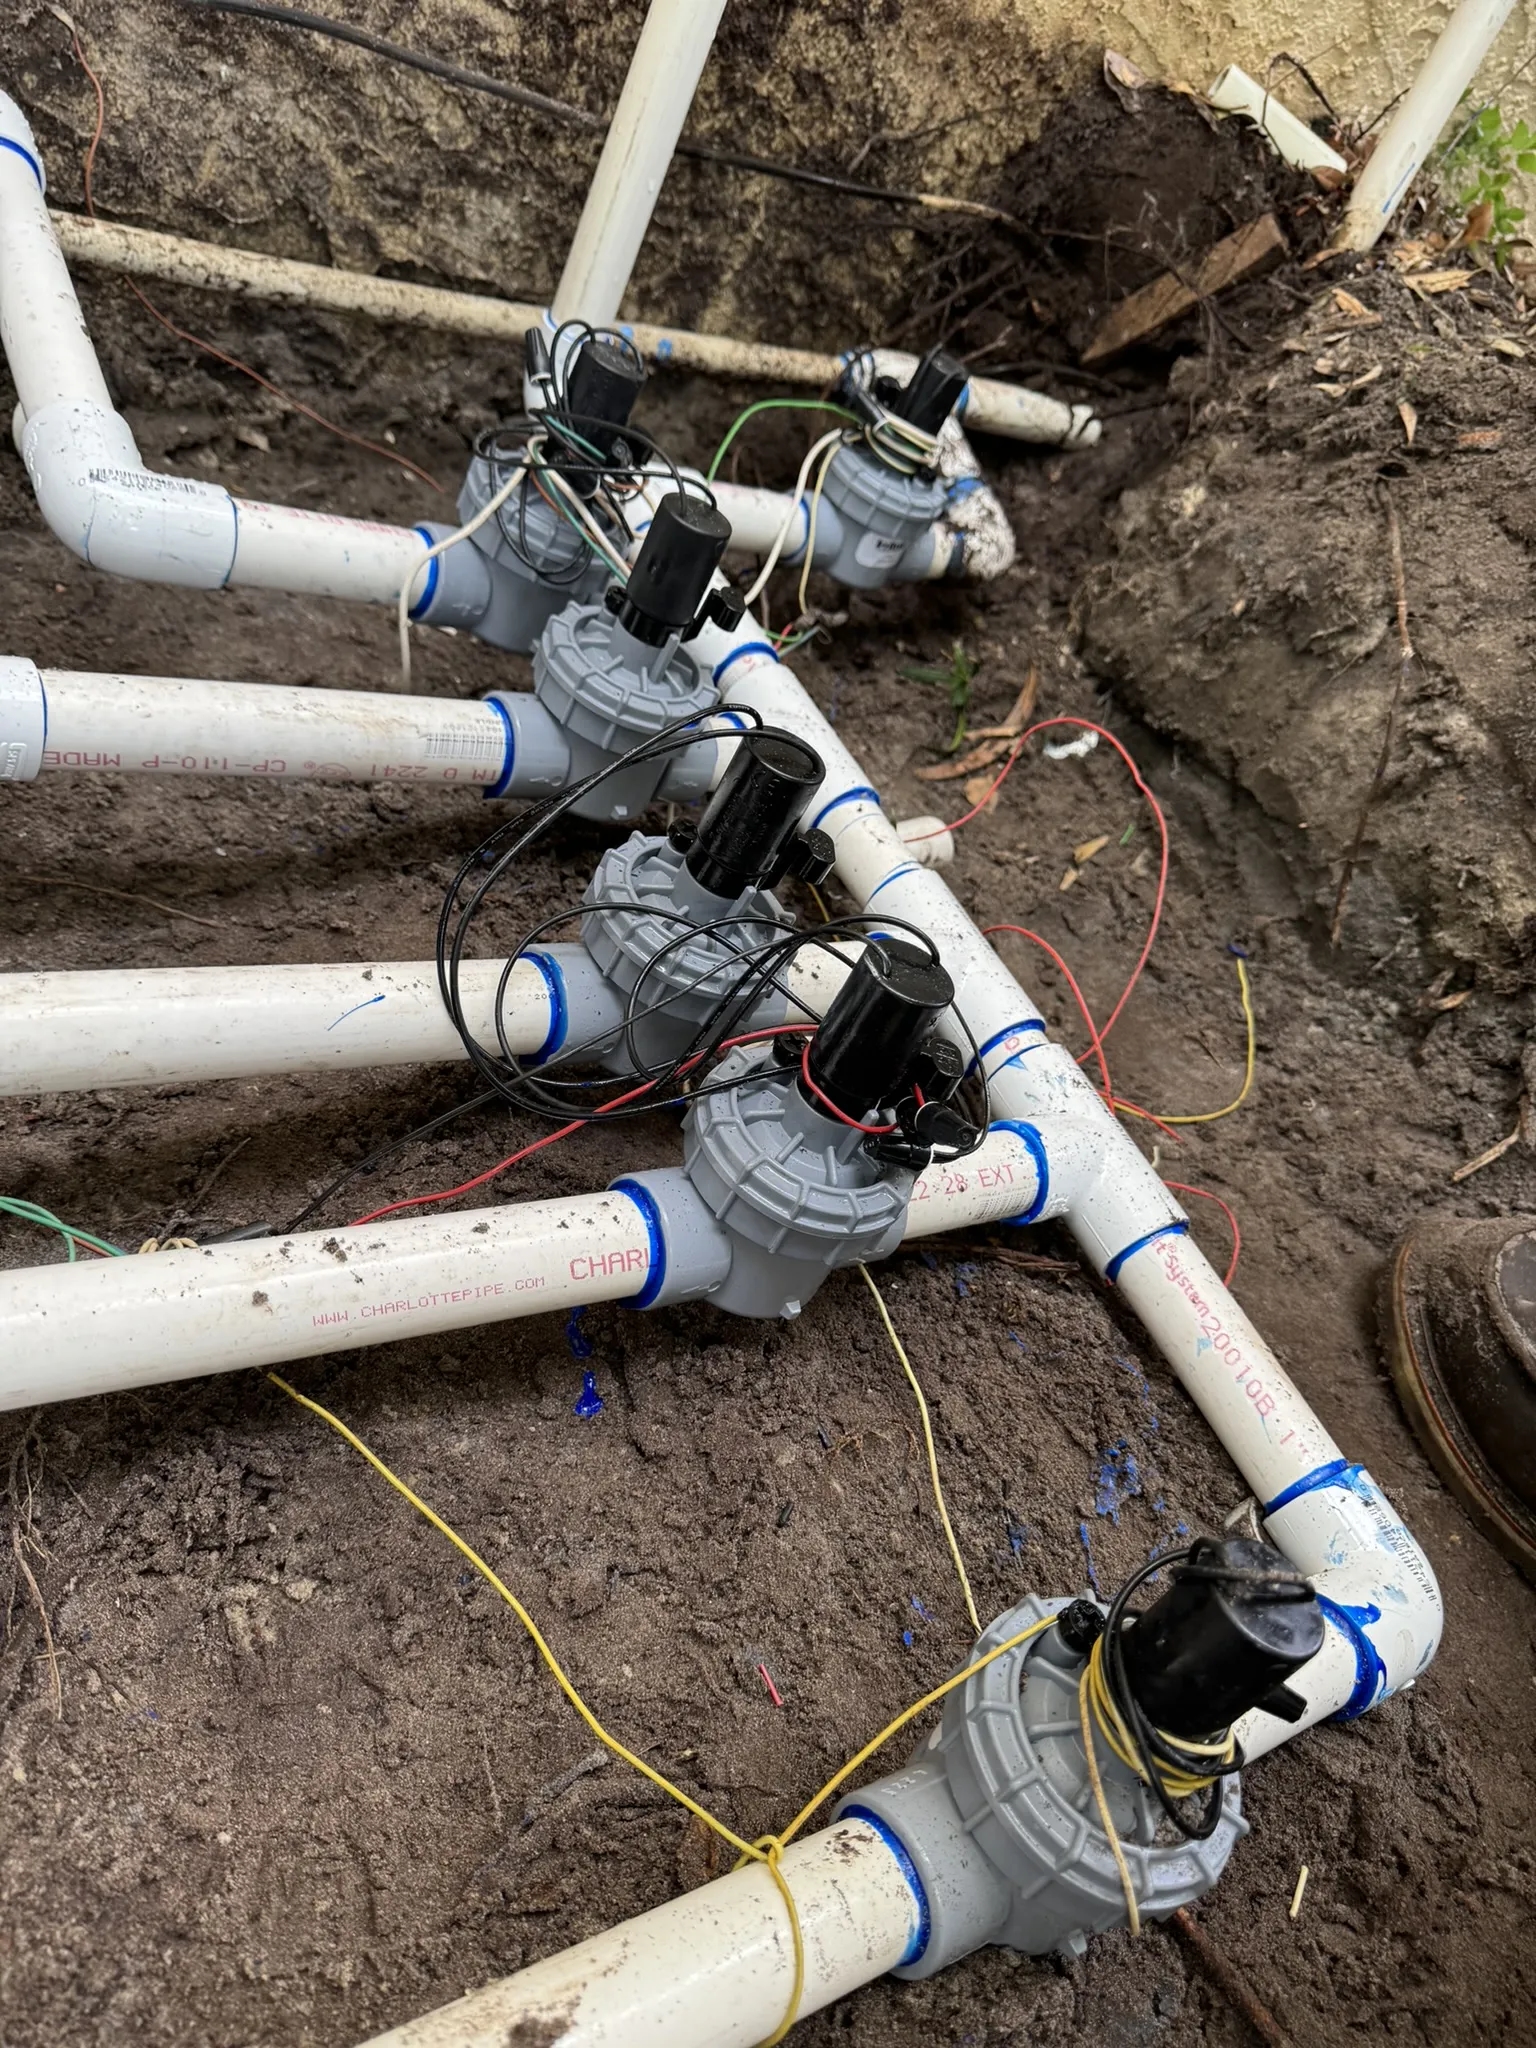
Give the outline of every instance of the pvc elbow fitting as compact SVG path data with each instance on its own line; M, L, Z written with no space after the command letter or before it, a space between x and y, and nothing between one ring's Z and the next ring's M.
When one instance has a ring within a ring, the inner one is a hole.
M81 560L110 573L192 588L220 588L229 580L236 550L237 516L233 498L222 486L147 471L125 420L88 400L63 400L41 408L28 419L22 438L22 452L43 517L56 536Z

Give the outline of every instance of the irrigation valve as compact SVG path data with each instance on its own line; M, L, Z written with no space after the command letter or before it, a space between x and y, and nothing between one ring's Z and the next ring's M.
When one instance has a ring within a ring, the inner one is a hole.
M841 545L824 566L833 578L849 587L871 589L887 583L908 549L923 539L944 510L947 489L936 468L937 436L965 389L968 373L956 359L937 347L921 359L905 387L881 376L866 385L853 375L845 375L837 395L859 417L864 432L837 448L825 473L821 495L836 510Z
M697 825L680 820L665 837L637 834L603 855L587 892L582 931L588 953L634 1019L613 1049L610 1064L623 1073L685 1057L694 1039L748 973L743 958L781 941L790 920L771 891L787 874L818 883L832 867L832 846L824 833L802 831L799 820L824 779L823 762L808 743L771 727L747 732ZM743 1033L784 1021L786 1002L772 980L748 994L733 1030Z
M922 1954L894 1974L923 1979L988 1942L1027 1952L1081 1956L1089 1935L1128 1924L1124 1883L1091 1792L1078 1686L1106 1622L1106 1610L1094 1599L1044 1600L1032 1596L986 1629L965 1664L1049 1617L1054 1624L996 1658L947 1698L941 1723L900 1771L845 1798L837 1812L868 1818L900 1842L928 1899L930 1931ZM1149 1609L1121 1620L1122 1670L1131 1701L1157 1733L1190 1741L1218 1740L1251 1708L1293 1715L1301 1705L1284 1681L1321 1650L1325 1623L1311 1588L1268 1543L1202 1539L1170 1566L1173 1581ZM1235 1770L1180 1811L1209 1800L1209 1833L1189 1835L1169 1821L1149 1782L1118 1755L1096 1723L1095 1752L1107 1806L1142 1918L1163 1918L1211 1888L1247 1829Z
M472 563L481 576L489 571L490 599L472 630L493 645L526 655L552 616L568 603L597 600L609 573L573 523L530 476L468 540L468 548L451 548L440 560L440 574L451 575ZM563 391L556 393L542 337L533 329L527 337L530 358L541 357L545 409L597 452L585 463L570 442L546 434L547 457L621 549L629 539L604 512L597 491L604 464L624 468L633 461L622 435L645 376L635 355L599 334L590 336L569 360ZM457 505L460 522L468 522L485 507L514 472L527 444L517 434L483 436L467 471ZM453 529L427 528L436 541Z
M547 619L533 654L533 692L492 692L513 733L511 792L524 796L561 791L603 769L677 720L705 716L718 702L714 682L685 644L708 617L733 625L739 617L733 594L709 588L730 535L729 524L708 500L677 492L661 499L626 584L613 583L600 601L572 602ZM634 819L655 799L688 801L704 794L714 773L717 742L710 736L693 745L642 760L605 779L569 806L576 815L604 823Z

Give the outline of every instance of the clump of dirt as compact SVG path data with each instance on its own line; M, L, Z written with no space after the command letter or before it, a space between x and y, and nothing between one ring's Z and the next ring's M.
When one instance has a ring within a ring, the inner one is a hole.
M1531 885L1536 749L1530 678L1536 643L1536 326L1529 307L1492 275L1466 289L1426 296L1389 259L1311 283L1305 310L1240 354L1227 347L1182 380L1197 414L1196 430L1168 469L1125 495L1115 513L1112 557L1092 578L1080 610L1084 656L1128 704L1251 791L1271 814L1305 837L1316 900L1330 910L1369 795L1363 850L1347 903L1343 939L1364 960L1391 947L1402 912L1426 919L1437 954L1512 988L1536 975L1536 889ZM1415 658L1404 667L1396 609L1401 594ZM1390 534L1394 514L1401 534L1403 574L1399 593Z

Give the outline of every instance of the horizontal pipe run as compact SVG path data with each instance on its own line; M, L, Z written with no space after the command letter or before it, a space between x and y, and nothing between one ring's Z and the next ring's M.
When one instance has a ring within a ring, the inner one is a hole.
M0 975L0 1098L58 1090L184 1084L278 1074L464 1060L468 1056L441 999L434 962L427 961L44 972ZM511 1052L543 1062L621 1029L624 1006L581 945L542 945L514 965L502 1007ZM807 946L790 963L791 1019L822 1015L848 968L819 946ZM464 960L459 985L466 1025L479 1045L496 1050L495 1001L505 962Z
M793 1951L784 1899L763 1864L752 1863L511 1976L372 2038L365 2048L500 2048L524 2040L561 2048L751 2048L770 2037L786 2013L793 1985ZM781 1873L793 1897L804 1943L805 1977L796 2011L807 2017L908 1959L922 1938L925 1902L908 1863L881 1832L864 1819L846 1819L789 1845L782 1858Z
M334 1231L0 1272L0 1410L249 1368L637 1295L644 1289L657 1253L648 1213L628 1194L609 1192L446 1215L434 1214Z
M56 211L52 222L69 261L229 296L283 303L504 343L515 343L544 320L544 307L483 294L463 293L281 258ZM838 356L627 321L621 327L650 365L682 372L704 372L794 388L824 390L836 383L844 364ZM1075 407L1018 386L976 376L967 385L965 420L968 428L1002 437L1074 447L1093 445L1101 425L1086 407Z
M208 774L281 780L388 781L494 788L510 776L511 732L494 703L303 687L45 669L32 671L46 723L39 764L43 771L109 770L121 773ZM6 708L0 703L0 745L6 736Z
M431 962L101 970L0 975L0 1095L30 1095L55 1090L186 1084L267 1075L465 1059L463 1044L443 1004ZM616 997L599 1004L597 971L579 946L551 946L515 965L503 1006L511 1049L520 1056L552 1055L574 1030L589 1036L617 1023L622 1013ZM466 1022L479 1044L495 1049L494 1003L503 961L465 961L460 982Z
M605 1195L466 1211L94 1262L11 1270L0 1275L0 1409L262 1365L602 1300L631 1299L636 1306L706 1296L730 1271L730 1242L676 1173L689 1226L677 1239L669 1235L666 1212L633 1183L621 1182ZM1040 1190L1032 1152L1013 1132L995 1133L962 1169L933 1166L920 1178L910 1210L913 1237L1020 1213Z

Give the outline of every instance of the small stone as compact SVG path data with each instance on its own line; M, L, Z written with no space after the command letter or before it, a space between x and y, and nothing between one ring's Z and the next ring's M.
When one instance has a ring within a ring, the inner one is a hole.
M288 1598L298 1604L308 1603L317 1590L317 1582L306 1577L287 1581L283 1590Z

